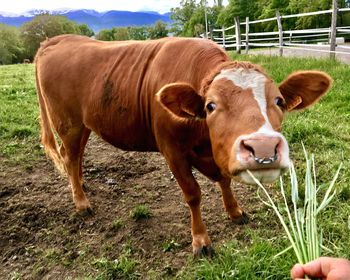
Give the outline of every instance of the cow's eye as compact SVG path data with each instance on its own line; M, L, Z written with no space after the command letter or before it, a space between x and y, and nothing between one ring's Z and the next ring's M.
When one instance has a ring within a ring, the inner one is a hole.
M282 109L286 108L285 107L285 102L283 98L279 97L278 97L276 98L275 99L275 104Z
M206 108L209 113L213 112L216 108L216 104L213 102L209 102L206 106Z

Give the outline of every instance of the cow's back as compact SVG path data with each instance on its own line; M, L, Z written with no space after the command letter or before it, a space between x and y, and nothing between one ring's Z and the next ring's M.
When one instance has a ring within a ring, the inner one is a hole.
M152 120L158 109L154 104L154 95L164 84L181 81L190 83L195 89L199 90L200 84L205 75L219 63L227 59L225 53L212 43L198 39L188 39L170 38L152 41L101 42L80 36L64 35L50 39L39 49L36 60L39 84L46 102L58 118L70 125L82 122L85 126L94 131L107 141L120 148L128 150L157 150L157 146L152 129Z

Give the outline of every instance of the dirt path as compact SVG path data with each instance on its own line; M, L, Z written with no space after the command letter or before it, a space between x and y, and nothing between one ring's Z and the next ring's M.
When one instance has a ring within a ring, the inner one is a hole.
M81 217L75 214L70 191L66 178L61 177L54 169L52 163L44 158L30 166L10 166L5 164L0 166L0 279L16 279L20 276L24 279L75 279L76 277L95 276L99 273L95 262L103 258L114 260L124 256L136 262L137 275L144 277L153 273L159 278L173 275L182 269L191 253L191 241L189 221L189 212L186 205L183 201L180 189L172 178L171 174L162 156L157 153L124 152L114 148L93 136L88 145L85 158L85 178L88 186L87 192L96 214L91 217ZM234 225L227 219L223 209L220 192L211 182L197 174L203 193L203 215L213 242L217 245L226 240L239 237L243 227ZM244 207L250 214L252 219L248 226L255 227L254 213L262 210L255 194L255 188L235 184L236 194ZM141 204L147 204L152 214L151 218L136 221L129 216L134 207Z

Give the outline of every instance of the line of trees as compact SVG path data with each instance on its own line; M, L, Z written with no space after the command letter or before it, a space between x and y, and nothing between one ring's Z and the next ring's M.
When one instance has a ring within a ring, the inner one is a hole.
M150 26L139 26L119 27L115 27L111 29L106 29L102 30L96 35L96 39L107 41L111 41L116 40L120 41L125 40L139 40L156 39L166 37L168 36L169 31L167 27L167 24L161 21L157 21L154 25Z
M207 20L209 27L214 28L228 27L234 25L234 17L239 17L241 21L245 21L246 17L249 17L249 20L255 20L274 17L278 10L282 15L291 14L295 14L315 11L326 10L332 8L332 0L239 0L229 0L228 5L224 8L221 1L214 1L214 4L211 8L206 5L206 0L181 0L179 7L173 8L171 17L174 21L174 26L173 30L176 35L185 36L197 36L205 32L205 10L206 8ZM330 21L330 15L319 15L317 16L304 17L296 19L290 19L283 22L284 29L329 27ZM270 31L278 28L276 23L270 22L252 26L251 31ZM350 7L350 0L338 0L338 7ZM350 23L350 18L348 14L347 16L341 16L339 20L346 24Z

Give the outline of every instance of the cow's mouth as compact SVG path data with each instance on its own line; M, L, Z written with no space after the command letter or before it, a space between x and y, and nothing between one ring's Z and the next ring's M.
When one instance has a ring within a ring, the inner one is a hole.
M254 176L257 179L262 183L273 183L284 171L284 169L277 168L275 169L264 169L250 170L250 171ZM237 174L238 176L244 183L249 184L255 184L254 180L253 179L246 170L242 170Z

